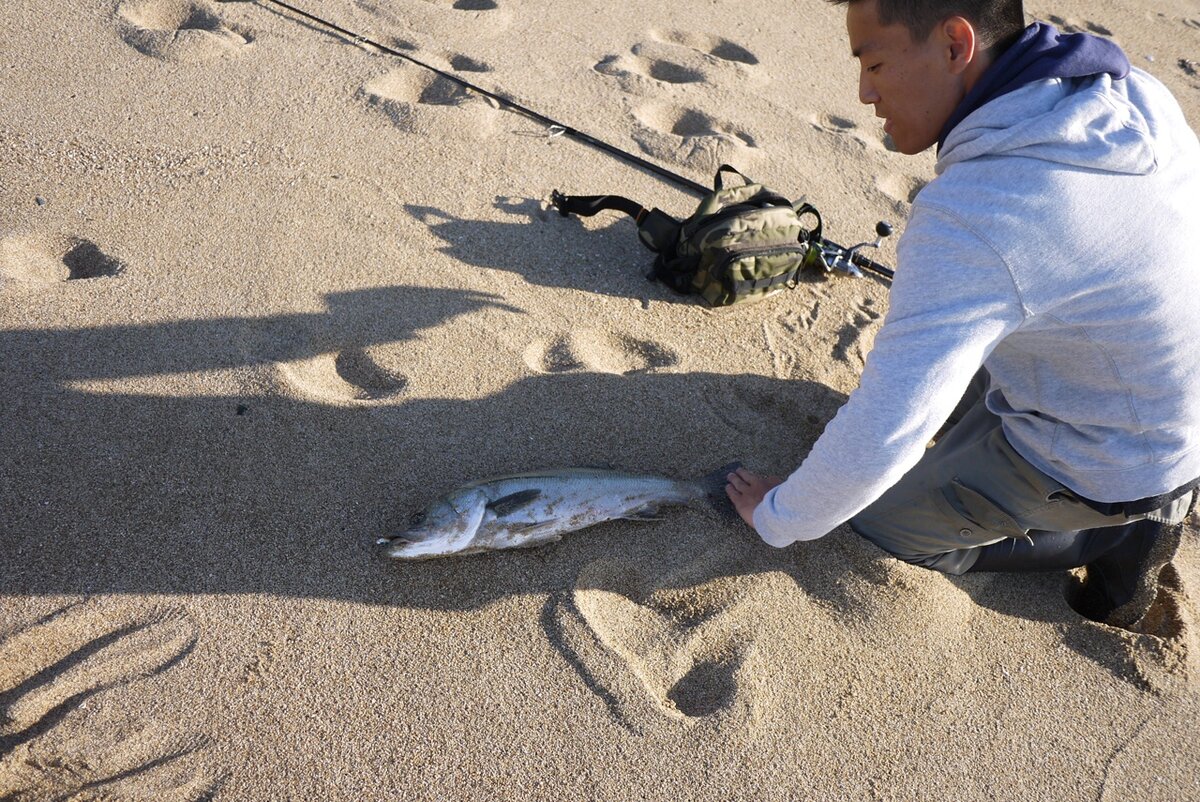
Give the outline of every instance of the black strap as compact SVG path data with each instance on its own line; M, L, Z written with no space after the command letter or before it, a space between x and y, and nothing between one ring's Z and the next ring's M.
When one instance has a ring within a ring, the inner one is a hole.
M723 176L724 173L731 173L741 178L744 184L748 184L753 183L750 179L730 164L722 164L718 169L714 177L714 190L719 191L725 188L725 184Z
M822 219L818 210L812 204L804 203L796 208L797 217L802 217L806 214L810 214L816 219L816 226L809 232L808 241L818 247L822 240Z
M640 224L649 211L636 202L625 197L613 195L583 196L566 196L558 190L553 190L550 201L564 218L571 214L587 217L593 216L602 210L615 210L627 214Z
M778 193L767 190L765 190L748 199L745 203L760 206L775 206L790 207L793 205L791 200Z
M551 202L562 216L574 215L590 217L604 210L613 210L622 212L632 217L638 226L639 238L648 249L656 253L671 252L677 242L680 224L676 219L658 209L647 209L636 202L625 197L613 195L585 196L567 196L555 189L551 196Z
M757 194L750 198L745 199L743 203L761 206L792 206L792 201L780 194L764 188ZM720 191L726 189L724 177L725 173L731 173L742 179L744 185L749 185L754 183L751 179L729 164L722 164L718 169L714 177L714 191Z

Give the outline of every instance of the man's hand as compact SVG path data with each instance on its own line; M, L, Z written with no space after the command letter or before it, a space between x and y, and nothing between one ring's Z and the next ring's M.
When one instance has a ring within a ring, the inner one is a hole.
M753 528L753 512L768 491L782 483L783 479L776 477L761 477L743 468L738 468L735 472L728 474L726 492L741 518Z

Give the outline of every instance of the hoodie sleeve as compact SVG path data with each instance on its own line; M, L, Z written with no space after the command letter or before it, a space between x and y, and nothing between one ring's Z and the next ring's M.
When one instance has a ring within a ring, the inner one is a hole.
M768 494L754 512L754 526L764 541L777 547L819 538L872 503L920 460L928 442L951 413L978 369L999 341L1021 324L1027 314L1004 259L964 222L946 210L917 204L898 246L898 267L891 293L890 309L867 359L858 387L828 425L800 467Z

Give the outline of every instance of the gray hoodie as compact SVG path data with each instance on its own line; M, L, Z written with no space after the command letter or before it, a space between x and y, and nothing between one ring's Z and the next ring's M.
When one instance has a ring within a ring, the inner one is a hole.
M1036 81L981 106L953 129L938 155L937 178L920 192L898 247L898 267L889 309L857 388L820 437L803 464L754 511L755 528L766 542L778 546L822 536L869 505L915 465L981 365L993 378L985 403L1000 417L1009 443L1033 465L1084 497L1100 502L1130 501L1168 492L1200 476L1200 245L1191 226L1200 227L1200 145L1171 94L1148 74L1135 68L1124 80L1107 76Z

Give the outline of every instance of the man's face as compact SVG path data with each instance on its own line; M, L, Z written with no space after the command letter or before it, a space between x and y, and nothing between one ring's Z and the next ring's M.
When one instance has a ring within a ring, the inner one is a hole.
M860 62L860 102L875 106L876 116L885 118L884 129L901 153L916 154L936 143L942 128L965 93L961 75L951 69L951 48L942 26L936 26L924 42L914 42L907 28L899 23L885 26L880 23L877 10L877 0L856 0L847 6L847 26L852 53Z

